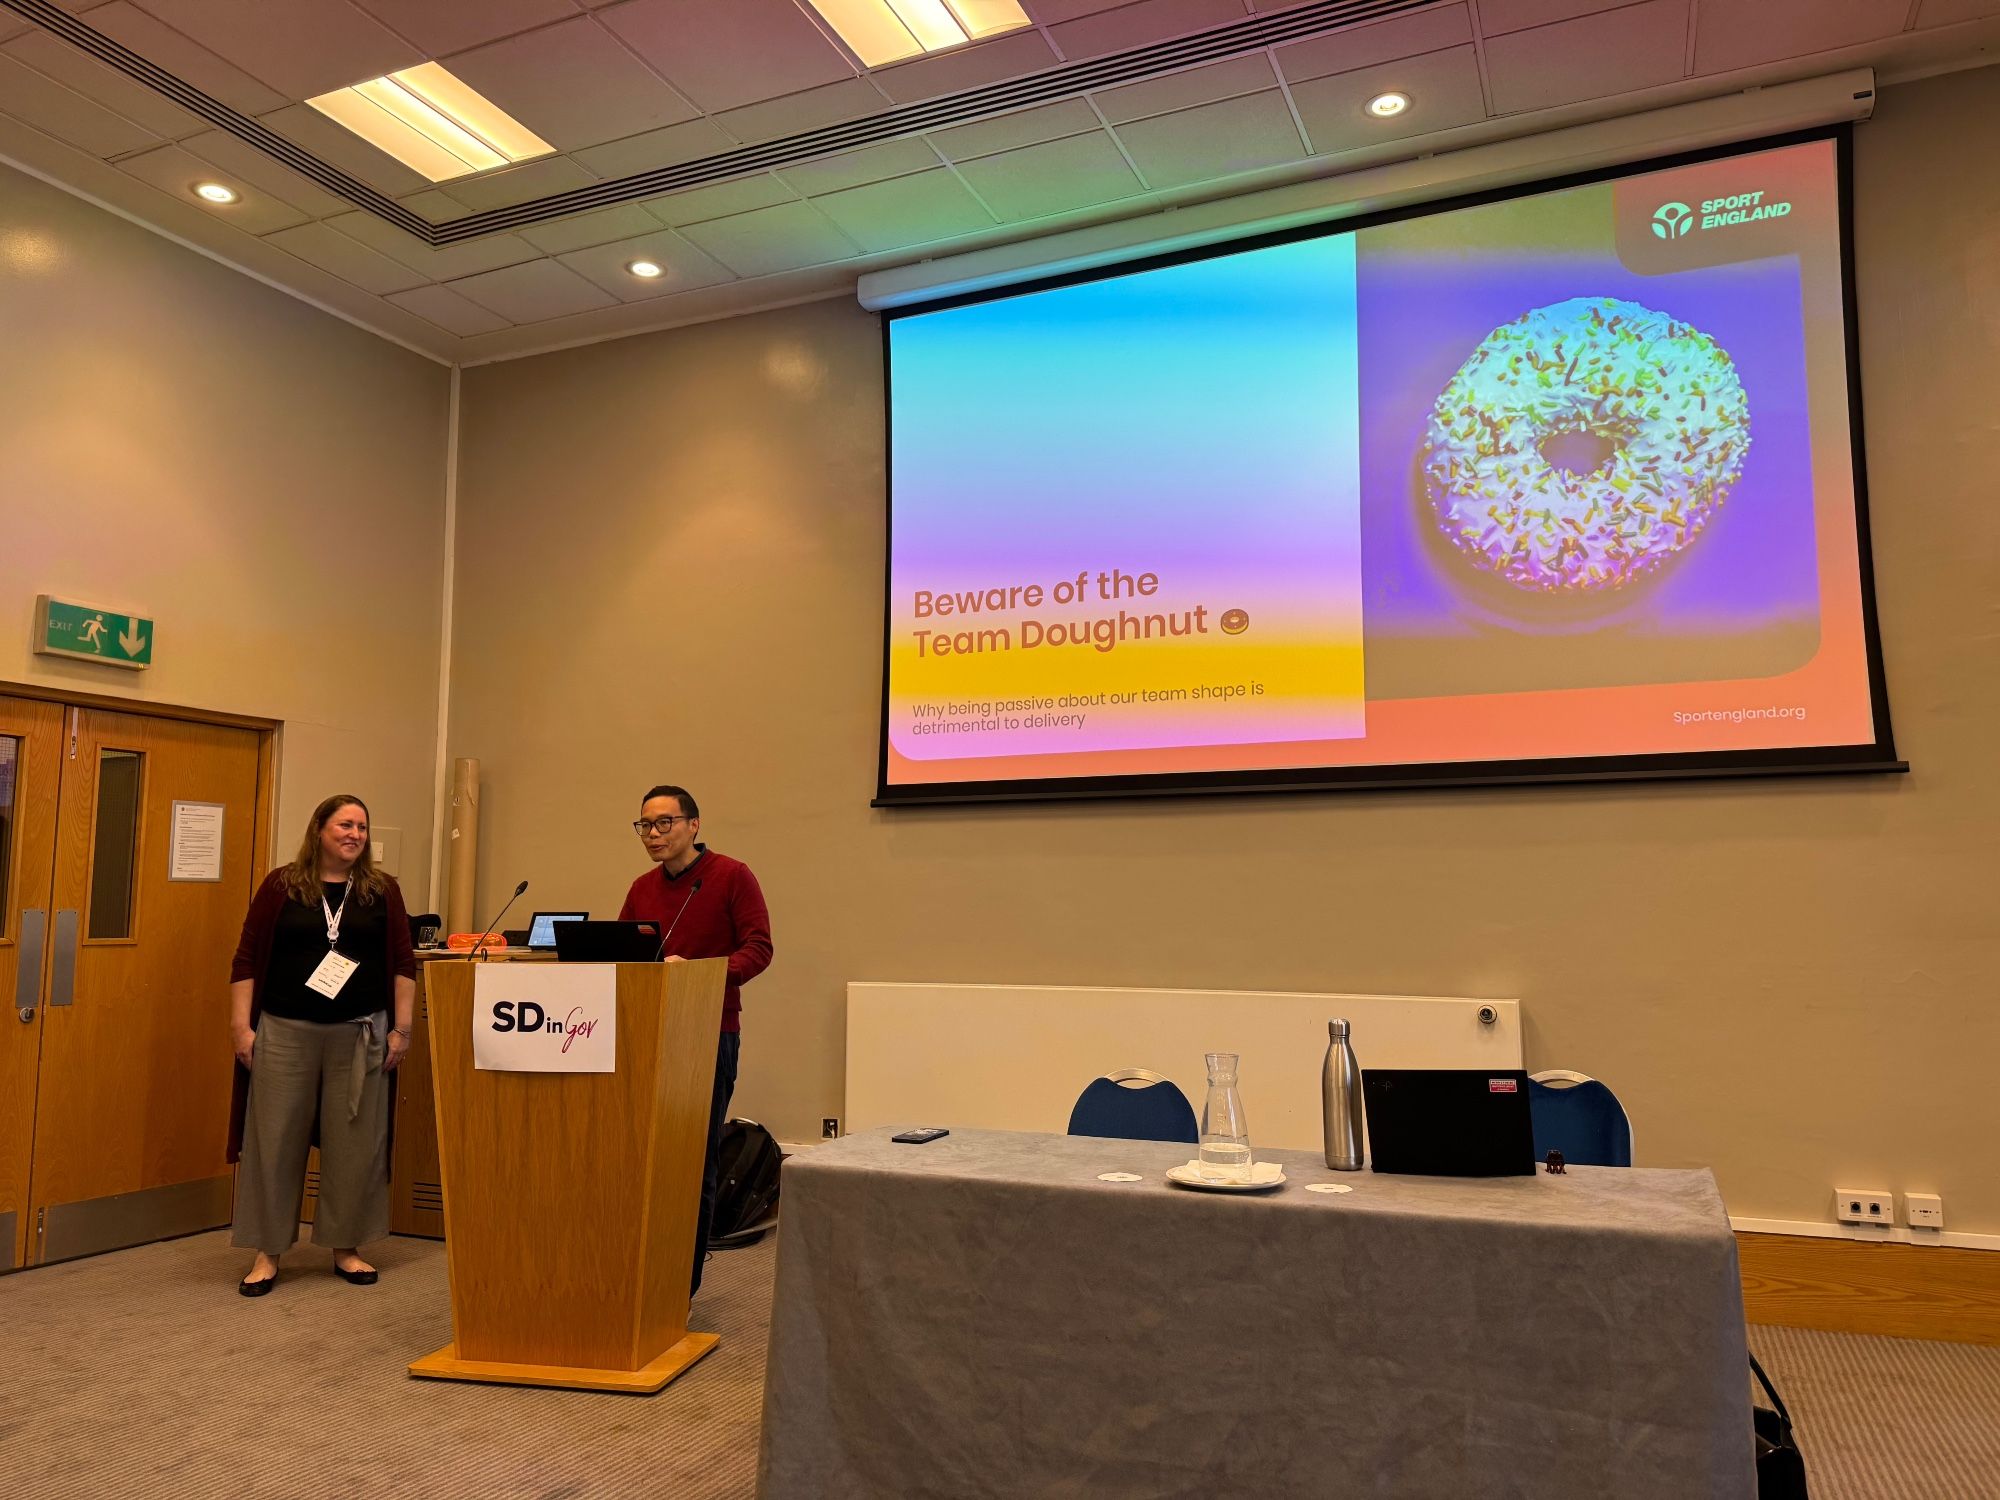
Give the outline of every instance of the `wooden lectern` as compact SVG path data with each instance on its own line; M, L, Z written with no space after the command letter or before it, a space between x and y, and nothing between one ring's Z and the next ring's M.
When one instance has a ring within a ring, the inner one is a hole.
M711 960L616 965L616 1071L609 1073L536 1073L476 1070L471 1029L477 964L436 964L429 969L430 1031L454 1333L452 1344L408 1366L414 1376L639 1393L656 1392L715 1347L717 1335L686 1330L694 1239L727 960Z

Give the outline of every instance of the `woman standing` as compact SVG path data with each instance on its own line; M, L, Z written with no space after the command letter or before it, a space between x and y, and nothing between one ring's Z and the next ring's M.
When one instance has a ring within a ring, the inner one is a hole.
M416 970L405 905L396 882L373 865L367 807L355 796L328 797L315 810L296 859L267 877L251 902L231 971L232 1018L237 1069L230 1156L240 1156L232 1243L258 1253L239 1289L245 1297L268 1294L278 1278L278 1258L295 1244L307 1157L317 1123L320 1169L314 1241L333 1247L335 1271L354 1285L373 1284L378 1274L355 1248L388 1232L388 1079L410 1046Z

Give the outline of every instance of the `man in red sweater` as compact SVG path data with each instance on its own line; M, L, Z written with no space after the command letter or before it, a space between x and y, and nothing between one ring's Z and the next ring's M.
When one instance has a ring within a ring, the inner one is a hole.
M768 968L773 952L767 906L757 880L747 866L698 842L699 810L694 798L682 787L661 784L646 793L635 829L658 868L635 879L620 911L619 920L645 920L662 924L666 962L719 957L729 960L697 1223L691 1297L701 1283L717 1189L719 1139L738 1072L741 986Z

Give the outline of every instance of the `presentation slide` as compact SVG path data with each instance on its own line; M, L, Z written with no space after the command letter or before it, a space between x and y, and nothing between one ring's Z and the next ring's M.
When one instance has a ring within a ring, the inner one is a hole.
M1828 137L1158 262L892 315L889 326L890 527L882 800L1209 785L1300 785L1543 774L1888 763L1851 432L1837 140Z

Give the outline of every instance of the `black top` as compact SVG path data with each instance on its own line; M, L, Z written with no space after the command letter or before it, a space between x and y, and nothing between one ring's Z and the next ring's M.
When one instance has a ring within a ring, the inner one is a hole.
M276 923L263 992L263 1011L290 1019L327 1023L356 1020L388 1009L389 987L386 965L386 904L380 898L364 905L357 903L341 917L338 951L359 964L337 996L330 999L305 985L328 951L325 914L316 900L309 906L293 898L286 901ZM340 914L347 889L345 882L325 884L327 905Z

